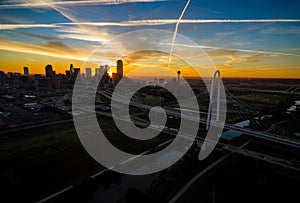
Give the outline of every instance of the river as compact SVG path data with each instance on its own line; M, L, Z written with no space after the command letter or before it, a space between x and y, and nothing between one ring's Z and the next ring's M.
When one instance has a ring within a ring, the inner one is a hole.
M228 140L230 140L241 135L242 133L238 131L232 130L228 130L226 131L221 134L221 138ZM248 127L250 123L250 120L244 120L246 121L239 122L235 124L233 125L235 126L244 128L242 127Z

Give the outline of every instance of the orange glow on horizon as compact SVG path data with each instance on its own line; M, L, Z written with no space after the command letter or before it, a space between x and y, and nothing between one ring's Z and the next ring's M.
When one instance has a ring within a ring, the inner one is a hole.
M58 58L54 56L44 55L39 55L28 53L21 53L10 51L0 51L0 54L3 56L0 61L0 71L9 72L14 72L23 73L23 67L29 67L29 71L30 75L37 74L45 75L45 66L48 64L52 64L54 70L58 74L60 73L65 74L65 70L69 70L71 63L77 68L81 68L81 72L84 73L86 67L92 68L93 73L96 73L94 69L99 67L100 63L93 63L89 64L82 60L71 60L68 58ZM232 67L226 67L226 62L220 62L212 57L221 73L222 78L300 78L300 70L296 63L284 65L286 62L281 62L281 58L277 58L283 65L271 61L266 64L261 64L259 67L241 62L236 64ZM140 67L149 67L149 71L140 73L141 77L149 76L150 77L154 76L159 77L165 77L161 68L163 67L167 68L167 57L165 53L138 53L131 55L120 57L124 63L124 74L125 76L133 70ZM195 71L187 64L174 56L171 70L176 73L179 68L182 73L182 77L198 77ZM205 73L205 71L201 77L212 77L211 72ZM109 75L112 77L114 66L110 66ZM107 58L112 61L116 61L118 59ZM297 64L297 58L294 58L296 62ZM284 66L284 68L280 67Z

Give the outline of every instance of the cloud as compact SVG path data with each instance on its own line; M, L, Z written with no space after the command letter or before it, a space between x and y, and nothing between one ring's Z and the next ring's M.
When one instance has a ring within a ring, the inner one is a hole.
M232 35L236 34L236 31L232 31L228 32L219 32L214 35L218 36L221 36Z
M152 50L145 50L137 52L131 53L130 53L122 58L124 65L129 65L133 63L137 63L137 61L149 61L153 63L154 60L161 59L159 60L165 59L165 64L167 64L168 60L168 54L163 52Z
M289 56L296 56L296 57L300 56L300 54L288 53L281 52L277 52L261 50L243 49L234 48L228 47L216 46L198 45L179 44L177 44L179 43L173 45L176 45L174 46L183 47L200 48L208 50L212 50L215 53L223 51L229 51L230 53L241 52L251 53L260 54L278 55ZM163 43L166 45L172 45L169 43Z
M237 52L238 52L255 53L272 55L275 56L281 55L286 56L300 56L300 54L287 53L279 52L268 51L260 50L243 49L232 48L228 47L211 46L198 46L204 49L218 49Z
M89 53L88 51L80 49L76 49L68 46L64 44L61 42L55 41L57 42L48 42L44 44L27 43L23 42L16 41L5 39L7 38L0 38L0 50L13 51L15 52L28 53L47 56L55 57L60 58L64 58L80 60L85 60Z
M32 33L26 32L18 30L14 30L14 32L28 36L37 38L41 39L50 40L58 40L59 38L60 37L50 36L43 35Z
M35 60L36 62L36 59L28 57L27 56L26 60L34 62Z
M288 26L284 28L272 27L265 28L260 30L260 33L265 34L291 34L300 35L300 27L298 26Z
M62 50L66 52L76 53L77 51L77 50L64 44L63 42L57 41L52 41L45 43L45 45L44 46L48 48L51 48L62 51Z
M98 42L103 42L113 37L113 35L108 33L107 31L103 29L80 27L70 27L64 26L66 27L61 27L55 30L60 33L57 35L61 38L66 39L66 38L71 39L81 40L85 41Z
M167 0L81 0L77 1L50 1L46 2L28 1L30 2L24 1L22 1L27 3L18 3L21 1L12 1L17 3L10 4L0 5L0 9L5 9L24 8L30 7L37 8L45 8L55 6L71 6L90 5L90 4L105 5L123 4L130 3L145 3L158 2L169 1Z
M270 57L270 55L262 54L256 54L254 55L247 56L243 56L231 55L229 56L230 60L225 62L224 65L224 67L229 68L231 68L233 64L233 63L242 62L250 63L254 63L262 61L262 60Z
M11 40L7 39L4 37L0 37L0 50L9 51L20 53L26 53L36 55L46 56L65 59L77 60L91 64L95 65L96 64L103 63L105 64L108 60L115 61L116 57L119 57L120 55L116 49L110 50L105 49L100 52L93 52L95 48L91 49L74 48L66 45L62 42L58 41L51 41L44 43L40 44L36 43L29 43Z
M192 49L196 48L203 49L204 49L208 56L212 58L214 62L219 61L223 61L220 66L226 68L231 68L234 63L240 63L238 62L249 63L256 63L268 58L275 57L299 57L300 55L300 54L287 53L281 52L276 52L260 50L239 49L235 48L226 47L214 46L198 45L178 44L178 43L173 45L180 50L180 47L189 47ZM171 46L171 43L159 43L162 44ZM193 57L197 57L195 56L190 56ZM186 54L188 53L184 53L182 54Z
M33 23L32 20L24 18L25 17L19 17L15 15L10 16L8 15L2 15L1 14L0 19L1 22L6 24L7 22L7 24L12 23L23 23L21 24L29 23L29 24Z

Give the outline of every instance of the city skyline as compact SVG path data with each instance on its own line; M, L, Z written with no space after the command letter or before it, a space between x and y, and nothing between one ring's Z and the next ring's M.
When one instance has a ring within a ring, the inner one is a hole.
M274 202L293 202L297 201L300 179L300 0L294 0L125 0L0 0L0 7L0 159L2 166L0 172L0 202L72 202L167 203L229 202L233 203Z

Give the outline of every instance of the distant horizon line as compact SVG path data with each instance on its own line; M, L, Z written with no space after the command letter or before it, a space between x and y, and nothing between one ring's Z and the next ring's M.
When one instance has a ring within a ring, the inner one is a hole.
M278 79L289 80L287 79L296 80L300 80L300 76L298 77L280 77L282 78L274 77L232 77L224 76L220 78L223 79L221 78L226 79ZM46 76L46 74L44 73L32 73L28 75L31 76L38 74L42 76ZM3 71L5 73L3 74L13 73L17 73L22 75L23 77L24 75L24 74L20 72L13 72L9 71L7 72ZM198 77L192 76L186 76L188 77L183 77L187 79L200 78ZM143 78L155 78L155 76L140 76ZM172 76L168 77L164 76L159 77L158 75L158 78L172 78ZM205 77L199 77L201 78L205 79L206 78L212 78L210 77L205 76ZM55 73L58 74L64 74L65 76L65 73ZM123 75L126 77L126 74ZM94 74L93 77L95 76ZM0 70L1 71L3 70Z

